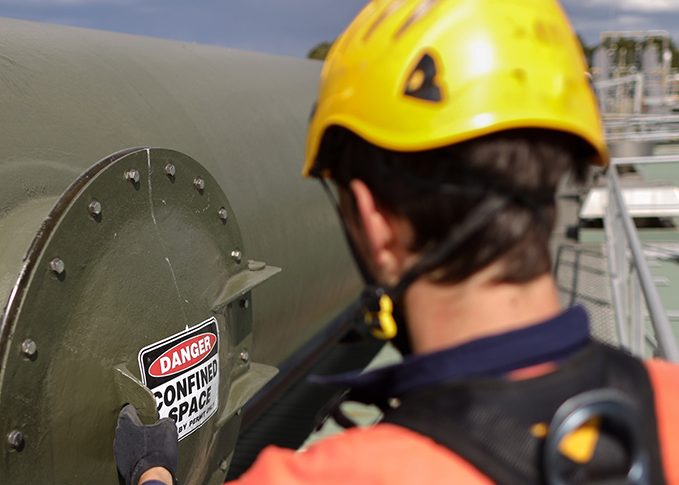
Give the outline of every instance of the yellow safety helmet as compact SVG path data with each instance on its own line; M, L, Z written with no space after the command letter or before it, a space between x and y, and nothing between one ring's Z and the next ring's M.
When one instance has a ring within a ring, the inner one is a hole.
M559 4L554 0L373 0L365 7L332 47L322 71L320 91L308 131L303 175L322 175L315 166L324 134L331 125L345 127L378 147L400 151L421 151L445 146L499 131L518 128L540 128L570 133L582 139L592 148L593 163L607 164L608 155L596 99L586 74L587 68L579 42Z

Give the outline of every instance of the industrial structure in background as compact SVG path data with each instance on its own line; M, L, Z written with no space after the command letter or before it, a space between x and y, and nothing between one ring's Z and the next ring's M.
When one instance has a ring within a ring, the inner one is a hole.
M673 67L673 46L669 33L662 31L602 32L600 46L594 51L591 71L594 88L599 100L612 161L605 173L596 174L591 185L583 190L565 184L560 201L563 222L577 219L577 229L563 227L554 236L555 272L565 305L580 303L587 307L592 317L593 335L613 345L624 347L643 357L659 356L677 362L679 356L679 162L679 76ZM575 243L565 236L577 234Z
M672 69L673 54L672 39L667 31L609 31L601 33L599 46L593 52L591 69L593 80L604 112L608 114L617 113L649 113L662 114L671 111L679 100L679 71Z

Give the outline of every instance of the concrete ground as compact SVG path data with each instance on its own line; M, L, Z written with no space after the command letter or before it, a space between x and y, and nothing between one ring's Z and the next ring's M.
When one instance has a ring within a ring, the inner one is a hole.
M377 422L381 417L381 411L376 407L353 402L347 402L342 405L342 411L355 422L361 426L368 426ZM393 364L401 361L401 354L390 344L386 344L373 360L366 368L365 371ZM320 429L313 433L308 438L298 450L303 451L315 442L331 435L341 432L344 429L336 423L332 418L329 418Z

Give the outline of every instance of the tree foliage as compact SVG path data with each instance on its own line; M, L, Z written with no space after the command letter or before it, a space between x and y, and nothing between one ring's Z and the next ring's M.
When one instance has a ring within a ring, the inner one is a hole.
M321 42L316 45L308 52L307 57L311 59L321 60L325 59L332 45L332 42L326 42Z
M624 55L623 64L631 65L640 63L643 49L650 44L655 44L657 49L658 59L658 63L662 62L661 57L663 53L663 41L659 38L654 38L648 39L642 42L631 38L619 38L614 40L609 37L602 45L608 49L615 49L614 59L620 60L619 56ZM679 68L679 51L673 40L669 39L669 49L672 54L672 59L671 68ZM592 54L601 44L590 46L586 48L583 42L583 49L588 57L591 66ZM590 49L589 53L587 49Z
M597 47L598 46L591 46L586 43L583 38L580 34L577 34L578 39L580 43L584 53L587 60L588 65L592 66L593 55Z

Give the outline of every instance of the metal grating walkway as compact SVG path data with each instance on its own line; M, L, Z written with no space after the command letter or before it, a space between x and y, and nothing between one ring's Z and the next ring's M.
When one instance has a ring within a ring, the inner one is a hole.
M591 332L594 338L614 346L620 346L615 323L614 311L611 300L610 279L608 273L606 256L601 245L590 245L570 243L563 243L556 248L554 273L562 305L566 307L579 304L585 307L589 313L591 324Z
M616 347L620 346L611 297L611 289L605 247L602 243L579 243L567 236L578 223L581 202L591 187L600 183L594 175L592 180L584 186L576 183L568 176L562 183L557 194L557 218L550 242L550 248L553 260L553 271L562 305L567 307L579 304L585 307L590 317L592 335L596 339Z

